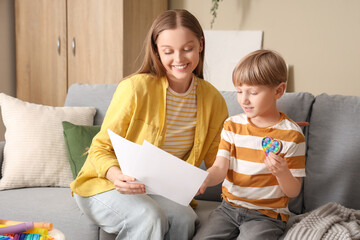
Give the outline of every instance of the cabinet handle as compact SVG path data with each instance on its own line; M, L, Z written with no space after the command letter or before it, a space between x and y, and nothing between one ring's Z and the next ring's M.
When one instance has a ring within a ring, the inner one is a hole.
M61 48L61 44L60 37L59 35L57 42L57 48L58 54L60 57Z
M73 38L72 43L72 48L73 54L75 57L76 49L76 45L75 38Z

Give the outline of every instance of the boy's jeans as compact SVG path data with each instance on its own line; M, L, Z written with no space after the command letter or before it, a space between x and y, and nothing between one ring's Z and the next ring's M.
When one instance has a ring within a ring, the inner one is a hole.
M93 221L106 232L117 234L116 240L125 239L134 239L138 240L145 239L152 239L156 240L169 239L173 240L178 239L191 239L194 233L197 221L197 215L190 206L183 206L161 196L155 195L128 195L119 193L115 190L111 190L106 192L89 197L82 197L74 194L75 200L82 211Z
M205 240L209 239L213 240L218 239L225 240L223 239L260 240L267 240L271 239L276 240L282 235L287 224L279 219L271 218L255 210L250 210L248 209L235 207L223 200L220 206L211 212L208 222L200 223L203 225L196 234L194 238L196 240Z

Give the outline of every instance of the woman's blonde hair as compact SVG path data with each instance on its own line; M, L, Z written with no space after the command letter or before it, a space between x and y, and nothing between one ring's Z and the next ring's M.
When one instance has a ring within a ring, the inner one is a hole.
M136 73L149 73L159 77L165 76L166 71L160 60L158 56L158 51L156 43L158 37L161 32L165 30L171 29L175 29L180 26L184 27L188 29L193 32L200 42L202 41L203 50L200 53L199 63L193 72L197 77L203 78L203 69L205 46L205 40L203 31L200 24L196 18L189 12L185 10L168 10L163 13L156 18L153 23L149 31L145 41L145 56L142 65Z
M285 62L283 58L277 52L269 50L258 50L249 54L240 60L233 72L232 78L234 86L239 86L243 84L252 85L257 85L276 86L282 83L287 81L287 67Z

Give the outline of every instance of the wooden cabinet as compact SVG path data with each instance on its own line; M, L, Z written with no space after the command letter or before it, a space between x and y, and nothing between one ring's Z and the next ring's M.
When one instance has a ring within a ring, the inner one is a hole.
M15 5L17 97L26 101L55 106L63 106L68 87L75 83L118 83L123 77L132 73L139 68L142 58L140 54L146 34L156 16L167 9L167 0L161 0L30 0L16 0Z

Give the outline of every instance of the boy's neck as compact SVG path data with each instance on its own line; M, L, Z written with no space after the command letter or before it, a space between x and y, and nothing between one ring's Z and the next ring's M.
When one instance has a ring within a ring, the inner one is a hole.
M277 110L275 112L267 114L266 116L258 116L254 118L248 118L248 119L251 123L257 127L263 128L272 126L276 124L280 121L281 117L281 113Z

